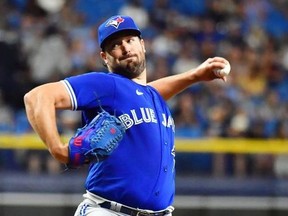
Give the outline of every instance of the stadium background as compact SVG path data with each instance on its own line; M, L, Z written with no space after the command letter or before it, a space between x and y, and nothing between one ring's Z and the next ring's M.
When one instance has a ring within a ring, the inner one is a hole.
M149 80L183 71L197 65L210 56L223 56L230 60L232 71L226 83L216 81L194 85L169 102L176 123L177 179L175 207L175 216L188 215L204 216L247 215L276 216L287 215L288 209L288 93L288 2L284 0L142 0L135 1L121 0L101 1L97 0L48 0L3 0L0 4L0 157L0 216L13 215L21 216L32 215L71 215L81 198L86 169L64 172L62 166L52 159L39 140L33 133L27 121L23 107L23 95L35 86L50 81L55 81L67 76L95 70L104 70L99 58L96 32L98 24L104 19L115 14L127 14L133 16L143 31L147 49ZM79 125L79 116L77 112L59 111L58 124L64 139L70 136Z

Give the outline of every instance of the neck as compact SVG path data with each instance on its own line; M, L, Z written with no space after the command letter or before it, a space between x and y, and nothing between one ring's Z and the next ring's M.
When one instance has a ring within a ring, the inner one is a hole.
M146 69L137 77L132 79L132 81L133 81L141 85L147 85L147 78Z

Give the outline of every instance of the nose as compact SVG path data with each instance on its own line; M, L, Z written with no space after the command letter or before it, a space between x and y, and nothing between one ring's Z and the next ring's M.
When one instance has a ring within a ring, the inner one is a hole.
M131 48L129 43L125 42L127 41L122 41L122 46L121 46L123 54L124 55L130 52L130 48Z

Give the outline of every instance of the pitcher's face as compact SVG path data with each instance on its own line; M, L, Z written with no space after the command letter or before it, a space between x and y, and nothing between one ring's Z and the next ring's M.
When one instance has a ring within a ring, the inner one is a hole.
M136 78L140 76L145 69L146 65L145 54L145 48L143 39L139 38L138 36L126 34L118 34L111 38L109 38L105 44L105 50L101 52L101 56L107 66L109 71L118 74L122 75L130 79Z

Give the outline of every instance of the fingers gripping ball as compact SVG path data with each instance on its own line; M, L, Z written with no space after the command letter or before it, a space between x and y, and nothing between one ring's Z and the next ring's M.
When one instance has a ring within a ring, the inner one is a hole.
M215 69L214 72L214 74L218 77L222 77L226 76L230 73L231 67L229 62L227 60L227 62L224 68L219 69Z
M125 127L121 121L116 117L112 115L105 111L102 111L88 124L82 128L79 128L74 136L70 140L68 145L69 155L69 163L66 165L70 168L76 168L90 162L98 162L103 160L109 156L117 147L119 143L122 139L125 133Z

